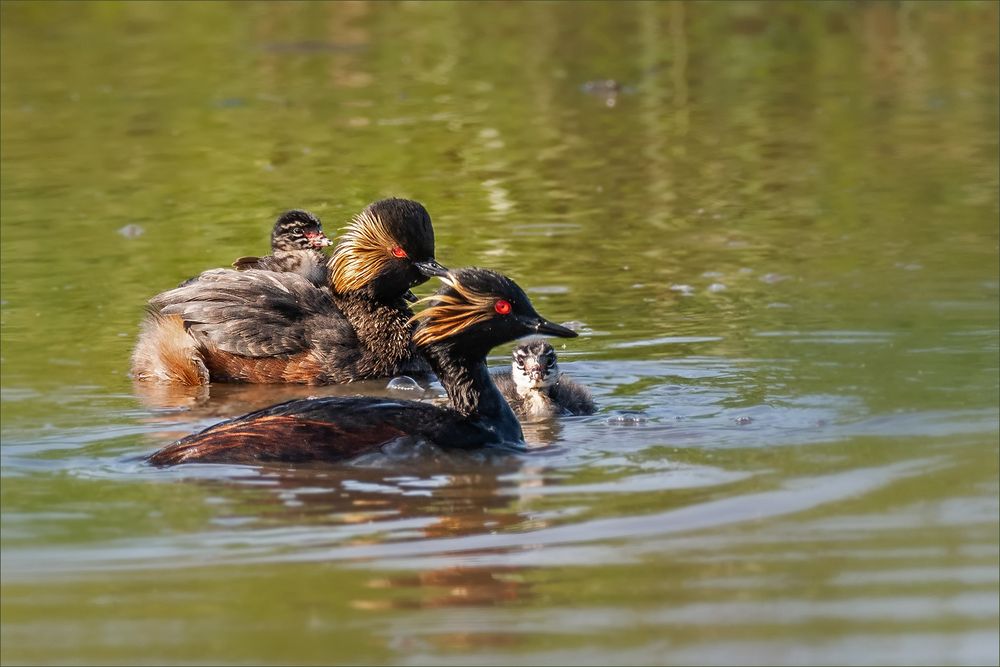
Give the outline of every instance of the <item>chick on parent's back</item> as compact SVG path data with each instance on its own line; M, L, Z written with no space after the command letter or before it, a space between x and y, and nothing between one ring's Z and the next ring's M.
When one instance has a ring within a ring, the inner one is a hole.
M149 301L149 311L133 355L132 372L136 380L198 385L217 382L333 384L403 374L429 374L429 364L415 351L411 342L413 313L405 303L410 288L446 271L434 260L434 236L430 216L419 202L388 198L369 205L354 220L333 253L330 287L318 287L296 273L281 273L253 269L245 271L215 270L203 273L191 283L160 294Z
M271 234L271 254L263 257L249 256L242 257L233 262L233 266L240 271L255 269L295 273L303 276L313 284L321 287L329 285L330 277L328 266L329 258L320 249L333 243L324 233L320 219L308 211L297 209L284 212L277 220Z

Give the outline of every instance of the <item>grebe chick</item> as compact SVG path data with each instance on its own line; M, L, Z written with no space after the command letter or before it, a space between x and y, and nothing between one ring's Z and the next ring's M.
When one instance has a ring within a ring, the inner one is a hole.
M558 416L594 414L596 408L589 389L560 372L554 347L542 338L532 337L520 342L512 351L512 369L494 373L494 379L499 389L520 419L528 421L549 419Z
M232 265L238 270L256 269L283 272L298 273L317 286L327 286L329 282L328 257L320 249L334 243L324 234L320 219L308 211L296 209L283 213L276 221L271 234L271 244L272 254L262 257L248 256L237 259Z
M412 347L413 314L404 301L410 288L447 271L434 260L434 237L430 216L420 203L402 199L387 199L370 204L354 219L333 253L330 289L317 287L298 274L255 270L237 271L220 269L204 272L194 282L159 294L152 299L131 361L134 379L195 385L222 382L333 384L356 380L430 373L429 365Z
M372 397L360 398L330 397L293 400L220 423L159 450L148 459L157 467L189 462L234 463L336 461L356 456L404 438L420 439L440 447L468 449L501 444L524 444L520 423L490 377L485 358L492 347L531 333L575 338L576 332L539 317L524 292L511 279L490 270L472 268L453 271L443 277L444 287L428 299L429 306L414 318L419 323L412 340L426 357L451 399L451 407L439 407L421 402Z

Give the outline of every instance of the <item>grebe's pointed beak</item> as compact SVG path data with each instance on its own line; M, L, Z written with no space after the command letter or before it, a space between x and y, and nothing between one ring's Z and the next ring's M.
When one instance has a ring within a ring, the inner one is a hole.
M554 323L539 317L534 324L534 329L536 333L555 336L568 338L577 337L578 333L566 327Z
M448 269L439 264L434 259L423 261L413 263L421 273L428 278L436 276L442 276L447 275Z

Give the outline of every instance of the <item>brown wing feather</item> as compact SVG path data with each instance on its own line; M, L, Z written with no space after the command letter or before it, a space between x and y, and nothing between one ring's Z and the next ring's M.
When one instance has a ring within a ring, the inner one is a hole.
M259 265L261 258L257 256L245 256L237 259L232 263L232 266L241 271L252 269L261 268Z
M148 459L155 466L165 466L188 462L256 463L261 462L296 462L316 460L336 461L352 457L406 434L401 430L387 424L374 424L364 429L348 428L334 422L309 420L287 415L274 415L223 423L183 439L157 452Z

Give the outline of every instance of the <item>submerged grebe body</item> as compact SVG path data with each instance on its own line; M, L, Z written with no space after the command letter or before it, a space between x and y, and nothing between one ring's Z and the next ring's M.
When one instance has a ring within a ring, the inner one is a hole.
M298 273L314 284L321 287L329 285L330 278L328 266L329 258L320 249L334 243L324 234L320 219L308 211L296 209L285 212L277 220L271 233L271 244L272 254L263 257L249 256L238 258L232 265L238 270L258 269L280 272Z
M404 300L410 288L446 271L434 261L434 237L429 215L419 202L389 198L369 205L358 215L341 238L331 261L331 288L319 288L298 274L256 270L215 270L202 273L196 281L153 297L132 360L132 372L135 379L197 385L212 382L229 382L326 384L430 372L426 361L413 351L411 313Z
M533 337L519 343L512 352L512 369L494 373L495 382L517 416L524 421L541 420L561 416L594 414L596 408L589 389L560 372L554 348L544 339Z
M158 466L192 462L225 462L232 463L334 461L350 458L403 438L421 439L443 448L472 448L524 441L518 420L492 380L486 365L486 355L492 347L531 333L573 337L578 334L539 316L522 290L507 277L486 269L461 269L442 278L446 285L428 300L429 306L413 319L420 321L412 339L426 357L449 395L452 407L444 408L420 402L379 398L321 398L293 400L221 423L179 441L153 454L148 461Z

